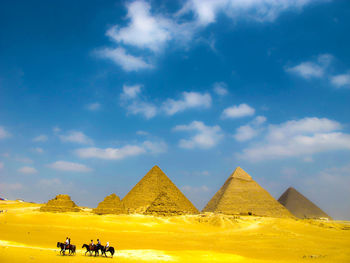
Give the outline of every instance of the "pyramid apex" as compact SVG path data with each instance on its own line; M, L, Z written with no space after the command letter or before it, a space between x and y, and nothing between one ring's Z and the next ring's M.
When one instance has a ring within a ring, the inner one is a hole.
M232 178L247 180L252 180L252 177L247 173L240 167L238 166L231 175L231 179Z

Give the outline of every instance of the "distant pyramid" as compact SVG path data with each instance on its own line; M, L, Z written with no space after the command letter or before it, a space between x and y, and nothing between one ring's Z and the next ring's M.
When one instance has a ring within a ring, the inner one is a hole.
M71 199L69 195L57 195L55 198L48 201L47 204L43 205L40 209L40 211L45 212L78 212L81 210L80 209Z
M97 214L121 214L125 213L125 210L123 205L120 199L117 195L113 193L112 195L106 196L104 200L98 204L97 208L93 209L93 212Z
M144 214L153 215L172 216L181 215L185 213L179 208L179 206L165 193L167 192L161 192L158 196L151 204L144 213Z
M324 218L333 219L328 215L312 202L299 192L295 189L293 187L289 187L280 197L278 200L281 204L287 208L293 215L299 218Z
M253 178L238 166L220 189L208 203L202 212L214 212L226 214L234 214L251 215L277 217L290 217L292 216L287 209L277 202L271 195L252 179Z
M158 197L160 193L165 192L169 198L173 201L184 214L195 214L200 212L196 209L193 205L182 193L176 186L163 172L158 166L154 166L131 190L123 199L122 201L125 207L129 213L144 213L154 200Z

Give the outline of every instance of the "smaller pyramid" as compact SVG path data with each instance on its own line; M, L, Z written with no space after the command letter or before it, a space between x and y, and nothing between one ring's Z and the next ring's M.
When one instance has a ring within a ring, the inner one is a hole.
M161 192L157 197L151 204L144 213L144 214L148 215L165 216L175 216L184 214L184 213L176 203L176 202L169 197L166 192Z
M43 205L40 209L41 212L78 212L81 210L80 209L71 199L69 195L57 195L55 198L48 201L47 204Z
M203 212L208 212L221 213L231 215L250 215L276 217L292 217L288 210L279 203L264 189L256 182L252 178L249 174L239 167L237 167L233 173L229 177L224 184L208 203L202 211Z
M281 204L287 208L293 215L299 218L306 219L314 219L325 218L332 219L331 217L322 210L316 205L295 189L293 187L289 187L280 197L278 200Z
M106 196L104 200L98 204L97 208L93 209L93 212L97 214L121 214L125 213L125 210L123 205L120 199L117 195L113 193L112 195Z

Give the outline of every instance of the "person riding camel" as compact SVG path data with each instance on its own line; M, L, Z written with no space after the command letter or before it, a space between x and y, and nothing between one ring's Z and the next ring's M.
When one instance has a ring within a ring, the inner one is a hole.
M100 246L101 246L101 243L99 239L97 239L97 245Z

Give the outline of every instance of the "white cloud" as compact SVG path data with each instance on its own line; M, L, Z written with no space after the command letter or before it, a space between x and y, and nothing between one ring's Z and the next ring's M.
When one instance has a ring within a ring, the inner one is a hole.
M332 75L330 66L335 57L329 54L321 54L313 61L309 61L303 62L298 65L291 67L287 67L284 69L288 72L293 73L307 79L315 78L322 79L329 81L331 85L335 86L337 88L350 87L350 73L342 74Z
M114 49L108 48L102 49L98 51L97 50L97 55L101 56L100 57L112 60L115 63L121 66L124 70L129 72L134 71L136 71L144 69L150 69L154 66L150 64L144 60L144 58L131 55L127 53L126 52L124 48L119 47Z
M129 114L138 115L142 115L147 119L153 118L157 113L157 107L151 103L150 103L146 101L142 98L140 97L141 93L141 85L135 85L131 86L125 85L123 87L123 91L120 96L121 100L121 105L125 107L127 110Z
M43 149L39 147L34 147L36 148L32 148L32 151L36 153L40 153L40 154L44 152L44 150Z
M141 95L141 85L135 85L131 86L123 85L123 91L120 96L121 100L121 106L125 107L129 114L138 115L142 115L148 119L155 117L159 112L163 112L168 115L173 115L179 112L184 111L188 109L201 108L209 108L211 105L212 99L209 93L187 92L183 92L180 100L168 99L163 103L161 108L159 108L152 103L146 101Z
M166 143L162 141L156 142L149 141L145 141L142 145L144 148L146 150L151 153L157 154L158 153L163 153L167 151L167 145Z
M224 96L228 94L227 85L223 82L216 82L218 83L214 83L213 88L214 88L214 92L219 95L222 96Z
M4 139L12 136L11 135L10 133L6 131L4 127L0 126L0 139Z
M86 106L87 109L91 111L97 111L101 108L101 104L97 102L93 102L95 103L91 103Z
M244 149L240 157L253 161L258 161L270 159L278 159L294 157L311 157L312 155L317 153L341 150L350 150L350 135L339 131L342 127L338 122L324 118L305 118L298 120L290 121L277 125L270 125L265 136L262 141Z
M139 48L145 48L149 49L153 51L158 51L166 42L172 38L170 30L173 24L171 20L158 16L152 16L150 12L150 4L144 1L135 1L128 4L127 7L128 10L127 17L130 21L129 25L127 27L121 28L117 26L114 26L107 31L107 35L113 40L119 43L135 46Z
M346 74L344 74L336 75L331 77L331 82L335 87L340 88L347 87L345 88L350 88L350 73Z
M320 66L315 63L309 62L304 62L300 64L290 68L287 68L286 71L289 72L294 73L301 76L302 77L307 79L312 78L319 78L323 77L324 73L324 68Z
M92 142L93 141L82 132L78 131L71 131L64 135L59 135L60 140L63 142L71 142L81 144L91 144Z
M305 118L298 120L287 121L287 122L277 125L270 125L269 130L267 137L271 141L280 141L288 139L292 136L304 134L313 134L318 133L329 132L339 130L342 128L341 124L335 121L324 118L318 118L314 117L312 118Z
M257 116L254 120L249 123L249 124L241 126L238 128L237 128L236 132L233 136L236 140L241 142L250 140L251 139L257 136L262 130L260 126L266 121L266 117L262 116Z
M325 0L281 0L277 1L273 0L216 0L215 1L209 0L189 0L179 14L186 14L189 12L193 12L199 24L203 25L207 25L216 21L216 17L221 13L225 14L236 21L238 18L250 20L254 20L260 22L273 22L280 14L289 10L299 10L312 3L321 2L325 2Z
M37 172L37 170L35 168L26 166L21 168L20 169L19 167L18 172L25 174L36 174Z
M333 55L327 54L321 54L313 61L309 61L303 62L295 66L291 67L286 67L286 71L300 76L306 79L316 78L320 78L324 77L327 73L326 71L329 66L334 59Z
M150 134L149 133L145 131L140 130L135 133L138 135L146 136Z
M188 125L179 125L174 128L174 131L187 131L196 133L188 139L182 139L179 141L179 145L181 148L192 149L197 148L208 149L213 147L217 145L223 136L220 126L207 126L202 122L198 121L194 121Z
M49 167L56 170L63 171L82 172L89 172L93 170L85 165L77 163L64 161L57 161L53 163L48 165L48 167Z
M43 135L40 135L32 139L34 140L31 141L36 142L46 142L48 139L47 135L41 134Z
M126 145L122 147L118 148L104 148L106 149L94 147L76 149L75 153L81 158L93 158L111 160L121 160L130 157L148 153L155 154L163 153L167 151L167 144L163 141L145 141L137 145Z
M146 151L142 146L134 145L126 145L126 146L119 148L107 148L103 149L94 147L77 149L76 152L77 155L82 158L94 158L112 160L118 160L133 156L135 156L146 153Z
M104 48L97 53L102 57L110 59L120 66L126 71L135 71L153 68L153 65L148 62L145 58L145 53L149 56L154 56L160 54L170 43L174 43L182 47L186 46L194 37L197 32L204 29L209 24L214 22L219 13L225 14L233 20L244 19L262 22L275 20L282 12L289 10L299 10L310 3L328 1L326 0L283 0L279 1L271 0L218 0L214 1L210 0L187 0L183 8L175 13L166 13L162 14L151 9L151 5L147 2L142 0L138 0L126 4L127 12L126 18L127 22L126 26L115 25L111 26L106 33L109 38L118 45L116 48ZM144 54L137 57L128 53L135 52L140 55L140 51ZM205 41L211 46L215 40ZM194 18L191 17L193 12Z
M209 93L203 93L203 94L196 92L183 92L182 94L182 98L178 100L169 99L164 102L163 105L163 109L167 115L173 115L184 110L194 108L209 108L211 107L212 99Z
M260 125L266 122L266 120L267 120L265 116L258 116L251 122L255 125Z
M231 107L225 108L222 114L222 118L239 118L249 116L251 116L255 114L255 109L246 104L240 104L239 106L235 105Z
M249 140L256 136L258 133L254 128L249 125L243 125L245 126L241 126L237 129L235 134L234 137L236 140L241 142Z
M130 86L126 85L123 85L123 93L121 94L121 98L124 99L134 99L138 97L141 92L141 85L134 85Z
M134 101L126 107L128 112L129 113L135 115L139 114L144 116L147 119L153 118L157 113L157 107L154 105L150 103L142 101Z

